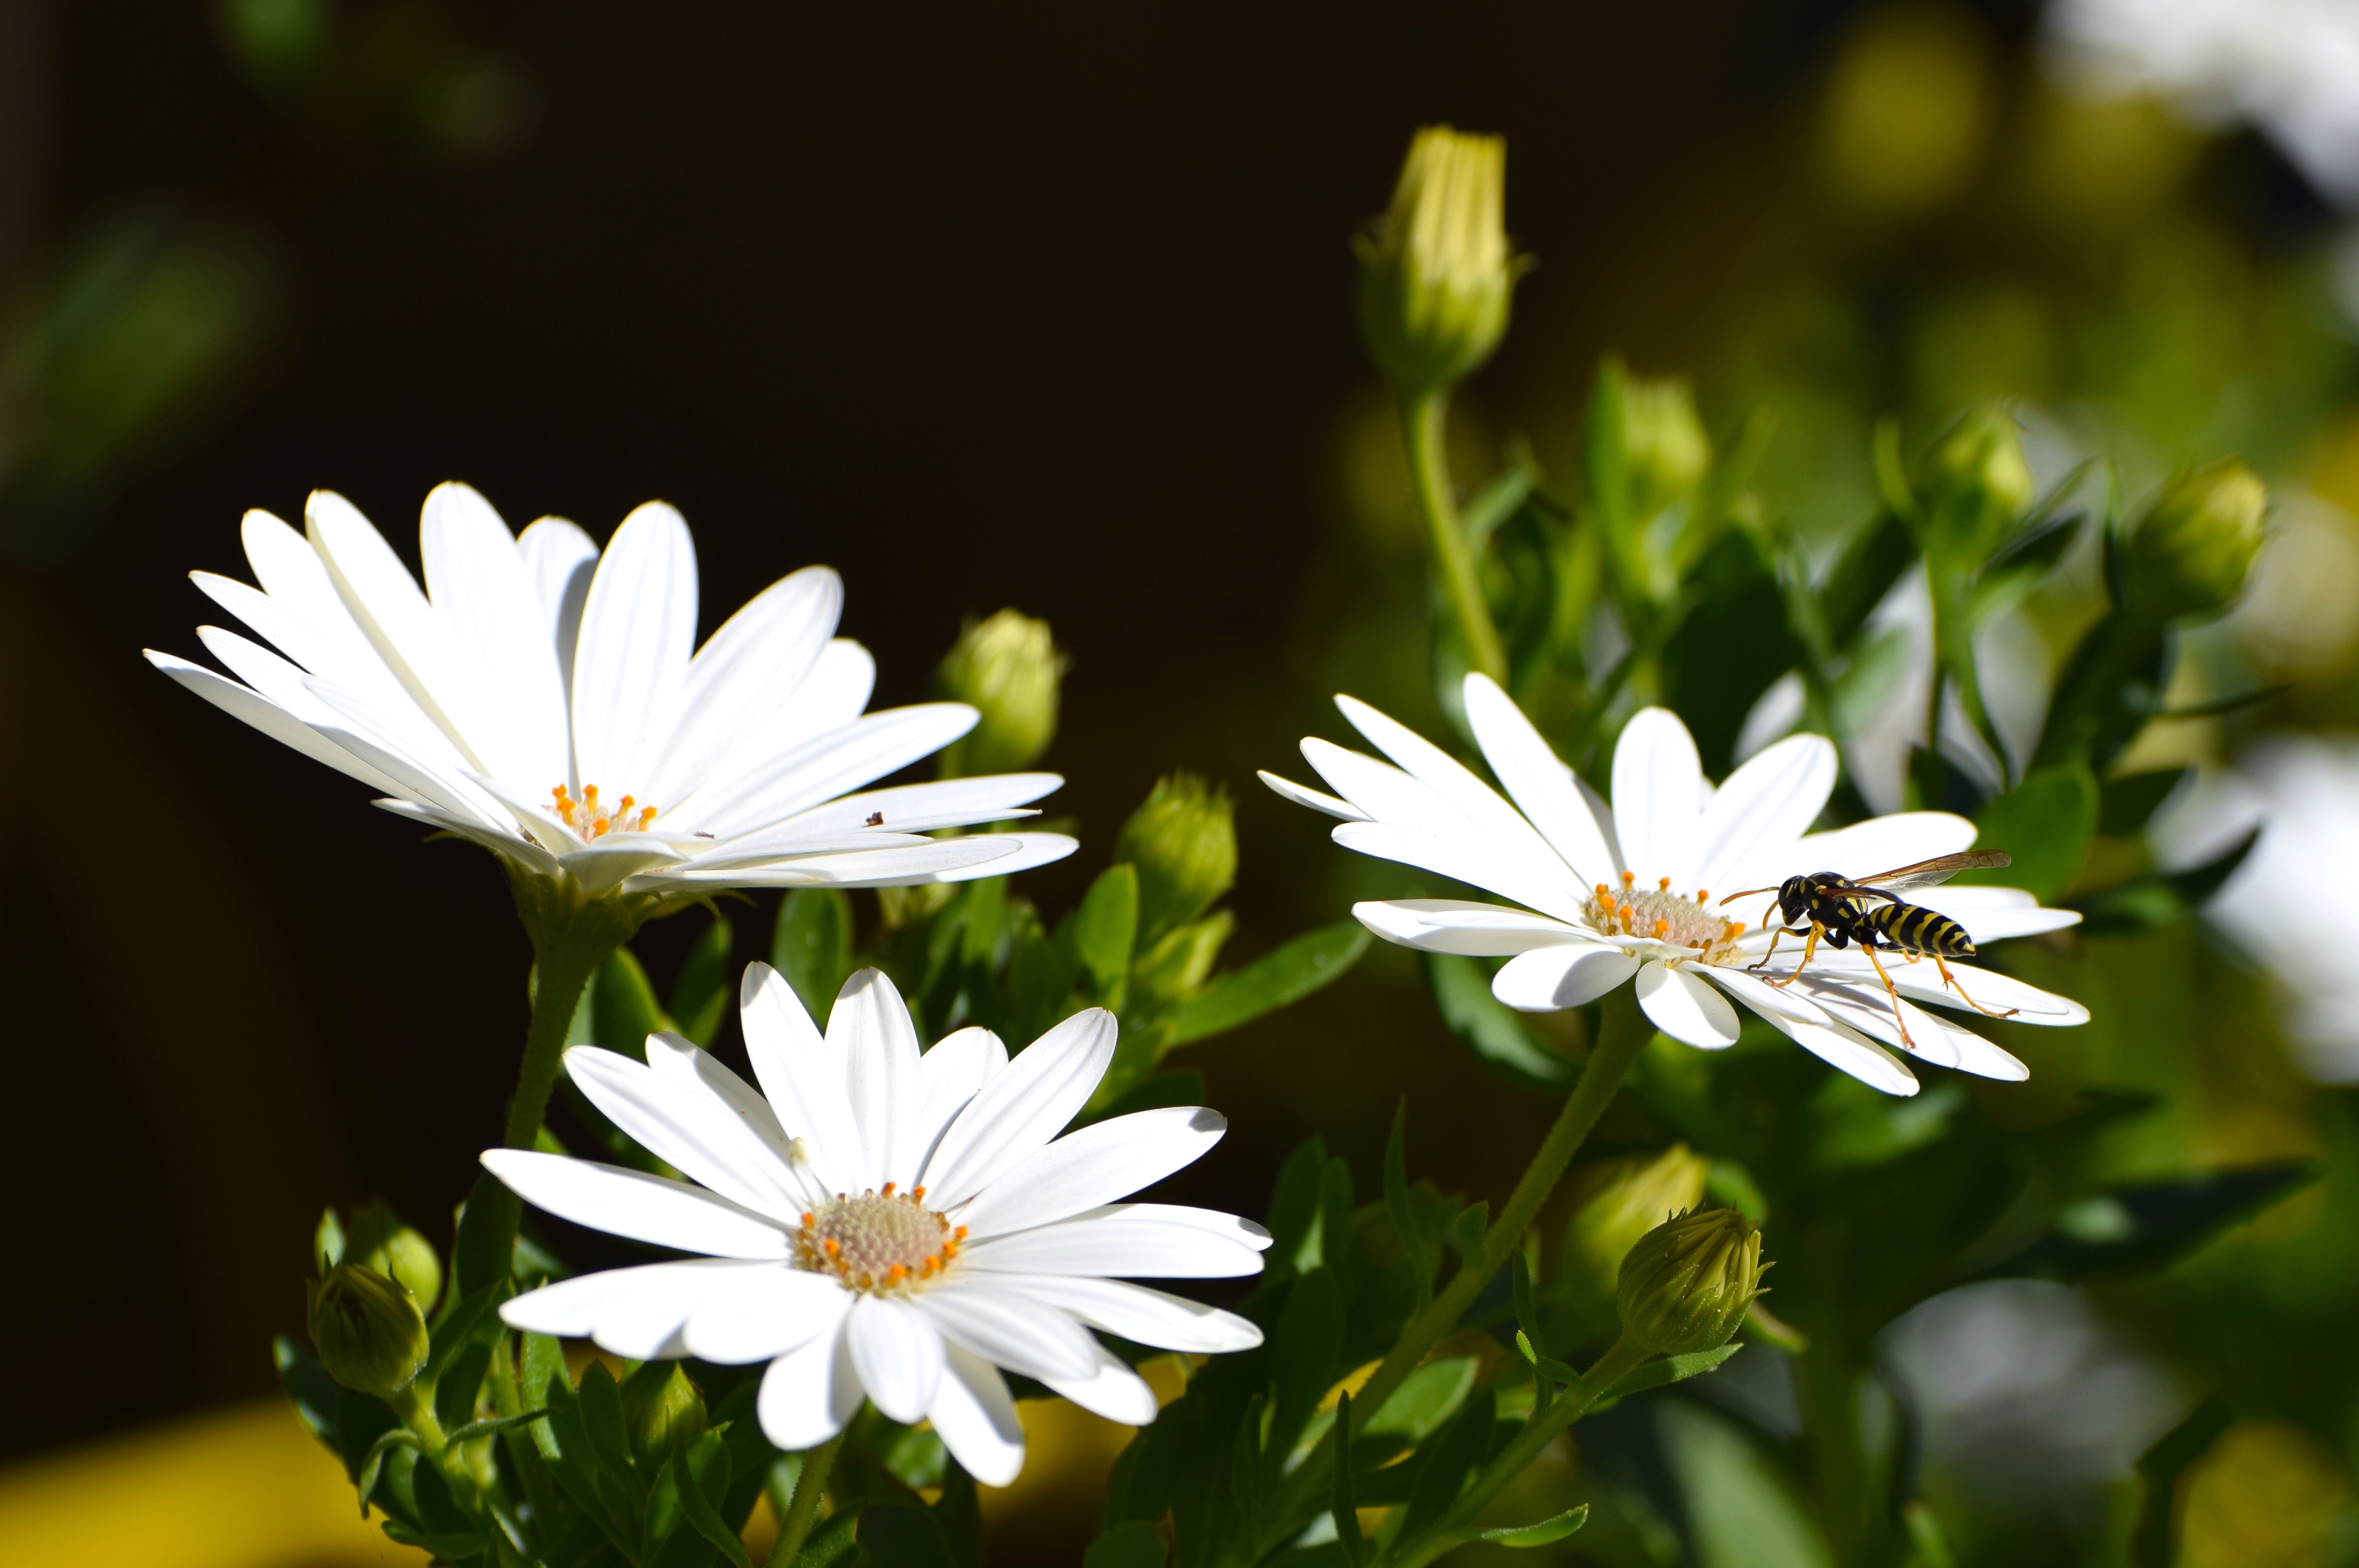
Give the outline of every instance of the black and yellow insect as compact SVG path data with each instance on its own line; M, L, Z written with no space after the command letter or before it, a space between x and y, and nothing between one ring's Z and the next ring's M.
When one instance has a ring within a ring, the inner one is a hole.
M1777 889L1757 889L1729 895L1721 902L1774 892L1777 905L1763 919L1782 915L1783 923L1763 959L1750 968L1757 970L1768 964L1784 935L1808 935L1802 957L1793 974L1767 983L1782 988L1798 979L1822 938L1839 951L1855 943L1869 958L1889 994L1903 1044L1913 1048L1900 1008L1897 990L1877 955L1878 949L1897 952L1913 963L1920 957L1932 958L1945 984L1978 1011L1994 1018L2010 1017L2017 1010L1995 1011L1976 1003L1949 970L1945 959L1973 957L1977 950L1966 930L1952 918L1899 899L1899 892L1938 884L1962 871L2007 867L2012 858L2000 850L1973 850L1940 857L1872 875L1852 878L1828 871L1788 878Z

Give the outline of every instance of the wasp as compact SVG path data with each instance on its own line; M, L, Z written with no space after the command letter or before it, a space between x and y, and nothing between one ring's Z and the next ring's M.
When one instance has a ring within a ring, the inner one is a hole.
M1788 878L1780 886L1734 893L1721 902L1774 892L1777 903L1763 920L1781 915L1783 922L1763 960L1748 968L1757 970L1768 964L1784 935L1808 935L1801 959L1792 974L1766 983L1783 988L1799 978L1822 937L1838 951L1856 942L1886 988L1903 1045L1914 1049L1900 1011L1897 988L1877 956L1878 949L1900 953L1910 963L1930 957L1947 986L1978 1011L1994 1018L2011 1017L2018 1009L1995 1011L1974 1001L1948 968L1946 959L1973 957L1977 949L1963 926L1935 911L1902 901L1900 892L1935 885L1963 871L2010 866L2010 855L1999 850L1974 850L1943 856L1856 879L1827 871Z

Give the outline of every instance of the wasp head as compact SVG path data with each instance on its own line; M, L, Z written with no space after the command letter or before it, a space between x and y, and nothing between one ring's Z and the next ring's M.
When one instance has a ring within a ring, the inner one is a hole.
M1786 880L1778 888L1778 902L1783 921L1788 925L1798 925L1807 921L1817 885L1811 876L1798 875Z

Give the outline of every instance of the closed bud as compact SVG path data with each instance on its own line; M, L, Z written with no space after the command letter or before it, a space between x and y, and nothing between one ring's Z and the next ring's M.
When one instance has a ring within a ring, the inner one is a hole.
M1693 1208L1703 1197L1709 1161L1679 1143L1652 1158L1624 1162L1577 1208L1567 1229L1566 1265L1569 1275L1587 1281L1600 1296L1614 1292L1620 1262L1643 1236L1673 1217Z
M1160 780L1117 835L1113 859L1134 866L1139 883L1139 944L1151 944L1180 925L1195 919L1234 883L1237 861L1233 805L1225 793L1190 774L1177 773Z
M2240 459L2226 459L2198 469L2169 485L2130 536L2127 552L2127 589L2134 603L2159 622L2223 610L2239 593L2260 544L2268 495L2261 481Z
M1759 1230L1734 1209L1720 1208L1690 1212L1669 1220L1643 1237L1622 1261L1616 1303L1625 1334L1653 1355L1682 1355L1716 1348L1729 1340L1760 1291Z
M1356 244L1361 265L1359 305L1362 329L1371 352L1397 390L1413 395L1446 388L1482 364L1495 350L1507 326L1513 286L1519 268L1504 227L1505 142L1501 137L1462 135L1445 125L1419 131L1402 168L1389 211Z
M422 1313L431 1314L439 1298L443 1277L438 1255L422 1234L402 1223L388 1205L375 1201L356 1210L344 1237L342 1252L330 1262L348 1260L369 1267L394 1279L416 1298Z
M981 622L969 622L958 643L939 666L934 686L939 697L971 704L981 715L976 727L940 753L942 777L975 776L1022 769L1042 755L1055 734L1065 658L1055 649L1048 624L1006 608Z
M386 1274L364 1265L349 1262L338 1265L309 1288L307 1326L321 1364L340 1385L386 1399L408 1385L426 1363L429 1346L428 1328L413 1294Z
M1978 566L1997 546L2008 525L2035 499L2035 483L2023 452L2016 422L2004 406L1987 402L1975 406L1938 442L1928 459L1926 509L1930 535L1927 542L1963 567Z
M1625 470L1632 516L1640 519L1651 518L1698 484L1711 460L1710 444L1695 406L1691 388L1684 380L1628 378L1624 383L1623 424Z
M704 1433L707 1419L703 1401L678 1362L658 1361L644 1364L626 1379L619 1391L629 1438L636 1461L651 1475L673 1453L675 1444L685 1447Z

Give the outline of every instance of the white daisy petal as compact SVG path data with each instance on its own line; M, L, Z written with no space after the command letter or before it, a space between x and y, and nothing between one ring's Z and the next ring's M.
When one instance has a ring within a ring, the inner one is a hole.
M598 563L583 608L572 685L573 751L579 781L618 792L640 777L641 758L662 738L658 727L668 726L686 681L697 616L696 562L686 524L676 510L659 502L637 507L617 529Z
M747 1208L789 1222L802 1212L811 1195L776 1149L749 1126L740 1112L694 1076L674 1078L610 1050L577 1045L565 1052L562 1062L569 1077L592 1103L627 1136L702 1185Z
M473 686L486 719L500 726L497 736L473 738L490 772L519 778L544 777L551 785L570 779L571 752L561 676L541 619L539 598L514 537L490 504L473 488L456 482L440 484L427 498L421 520L420 545L428 597L449 633L452 650Z
M551 649L559 668L566 711L570 716L572 679L580 622L600 551L579 525L561 518L544 517L528 525L517 537L516 546L545 616Z
M1087 1379L1045 1378L1041 1380L1056 1393L1082 1408L1108 1420L1133 1426L1150 1424L1158 1412L1158 1402L1151 1388L1133 1369L1101 1346L1094 1346L1098 1365Z
M1118 1035L1114 1017L1103 1009L1089 1009L1063 1021L990 1078L940 1139L920 1178L945 1210L962 1205L1009 1167L1045 1146L1077 1115L1105 1073Z
M856 790L937 752L973 729L979 716L973 708L955 703L930 703L867 714L807 741L780 755L762 757L751 767L699 789L690 798L697 812L712 820L742 822L749 828L781 821L850 790Z
M765 1093L788 1137L802 1141L813 1176L829 1191L854 1191L866 1166L859 1130L850 1106L843 1058L828 1045L786 979L766 963L749 965L741 983L741 1017L750 1061Z
M1229 1125L1224 1118L1206 1108L1163 1108L1105 1119L1071 1133L1016 1163L988 1183L959 1217L976 1240L1054 1222L1125 1197L1195 1162L1222 1139Z
M970 1025L936 1042L920 1058L919 1076L923 1094L919 1113L917 1143L921 1152L920 1168L930 1160L942 1134L990 1076L1007 1065L1008 1055L1001 1038L987 1029Z
M1462 689L1468 719L1486 761L1517 806L1585 886L1614 881L1621 868L1614 845L1611 820L1602 821L1590 797L1518 708L1485 675L1468 675Z
M1906 1065L1878 1044L1832 1019L1816 1006L1742 971L1714 967L1707 971L1711 979L1794 1041L1839 1069L1882 1092L1900 1097L1914 1096L1920 1086Z
M522 1198L555 1216L595 1229L662 1247L724 1258L770 1260L786 1258L790 1250L788 1231L776 1221L720 1196L688 1184L598 1162L527 1151L497 1148L483 1153L480 1161Z
M1866 985L1823 979L1806 973L1794 989L1804 990L1831 1018L1858 1033L1897 1047L1916 1059L2008 1082L2027 1079L2028 1070L2017 1058L1990 1042L1904 1000L1898 1005L1898 1020L1889 995L1871 976Z
M1953 961L1947 966L1964 989L1964 994L1942 982L1939 969L1925 958L1913 965L1898 955L1885 955L1884 968L1901 994L1911 1000L1966 1011L1977 1003L1996 1012L2015 1009L2007 1022L2050 1026L2086 1024L2091 1016L2086 1007L2071 999L2055 995L2005 974ZM1807 973L1815 977L1819 972L1883 989L1866 956L1859 951L1831 952L1822 945Z
M1594 942L1593 935L1559 921L1514 907L1449 900L1416 899L1364 902L1353 905L1353 914L1377 935L1397 944L1427 951L1473 956L1506 956L1576 942Z
M924 1151L919 1142L923 1091L919 1075L920 1052L913 1022L899 992L880 969L860 969L847 981L830 1013L826 1046L845 1061L847 1094L864 1154L864 1167L857 1179L861 1188L880 1188L888 1182L915 1184Z
M855 1298L829 1275L768 1264L729 1282L729 1288L695 1303L680 1336L690 1354L718 1365L745 1365L786 1355L838 1328Z
M519 862L535 874L555 879L562 871L557 858L537 844L518 837L512 828L491 827L472 817L462 817L433 806L397 798L380 798L372 803L375 806L424 824L436 830L457 835L503 856Z
M993 1277L1005 1289L1066 1311L1087 1325L1142 1345L1200 1355L1250 1349L1263 1342L1262 1329L1242 1316L1175 1295L1120 1281L1074 1276L1010 1273Z
M1517 810L1473 773L1436 746L1378 710L1346 695L1334 699L1348 721L1398 765L1449 803L1465 820L1486 832L1500 835L1520 854L1532 854L1545 860L1555 859L1555 851Z
M1699 849L1699 805L1704 786L1698 752L1685 725L1667 708L1650 708L1632 717L1617 740L1613 766L1613 816L1625 866L1645 882L1668 876L1675 887L1690 888Z
M796 831L867 827L872 817L882 817L876 827L908 833L1006 819L1061 785L1063 778L1054 773L1031 773L941 780L864 792L841 797L787 819L769 831L783 835Z
M876 669L873 656L857 641L838 637L825 644L810 674L770 723L771 738L781 752L851 722L864 711L873 693ZM744 767L748 760L742 754L735 760Z
M1261 1271L1260 1250L1270 1243L1267 1232L1247 1221L1218 1212L1161 1205L1114 1204L1055 1224L988 1239L962 1252L962 1262L975 1271L1107 1277L1127 1275L1173 1279L1238 1277Z
M592 1337L605 1325L635 1320L645 1325L669 1316L669 1325L657 1334L658 1344L669 1339L703 1302L738 1279L783 1275L786 1271L776 1263L702 1259L618 1269L573 1278L536 1289L500 1305L501 1321L518 1330L567 1337Z
M1283 798L1329 816L1348 821L1368 820L1366 814L1346 802L1265 771L1258 771L1257 775L1266 785Z
M1511 959L1492 978L1493 995L1505 1005L1523 1011L1552 1011L1585 1005L1630 979L1640 966L1640 958L1618 947L1585 942L1558 945L1527 952Z
M1729 776L1704 812L1698 828L1702 846L1692 876L1702 887L1734 889L1755 881L1755 866L1785 858L1825 806L1836 781L1839 761L1835 746L1822 735L1799 734L1782 741L1756 754Z
M832 1439L857 1411L864 1391L852 1362L843 1325L770 1363L756 1396L756 1414L764 1433L776 1447L791 1452L811 1449Z
M1635 981L1636 996L1643 1011L1660 1031L1683 1043L1703 1049L1723 1049L1734 1044L1741 1028L1734 1009L1711 985L1687 966L1649 961L1639 969Z
M298 752L381 791L400 795L409 794L404 784L247 687L224 678L211 671L154 650L142 651L152 665L225 712Z
M733 772L732 760L740 750L757 750L768 741L772 718L791 700L834 631L844 597L842 579L830 568L815 567L798 571L771 585L716 630L691 659L677 717L645 786L648 797L658 802L679 798L705 778Z
M241 542L261 593L225 598L220 581L194 573L191 579L288 657L313 674L362 692L381 708L403 709L419 729L432 729L431 721L416 707L348 610L321 557L304 535L268 513L249 510L241 523ZM266 619L248 619L259 608Z
M1563 921L1578 921L1588 894L1571 884L1569 871L1551 855L1549 865L1511 862L1492 845L1463 832L1442 836L1389 822L1342 822L1330 831L1334 842L1357 852L1417 867L1468 884L1496 891Z
M1000 1372L987 1362L954 1344L948 1346L944 1377L940 1380L928 1417L953 1458L977 1481L986 1486L1004 1487L1012 1484L1021 1471L1025 1453L1022 1425Z
M868 1397L887 1418L908 1424L920 1421L932 1402L945 1366L943 1336L925 1314L908 1303L871 1295L854 1302L842 1329L857 1375Z
M1087 1378L1094 1368L1096 1346L1086 1331L1064 1313L995 1286L988 1278L966 1272L915 1297L912 1303L946 1339L998 1366L1033 1378Z
M1865 876L1963 850L1973 845L1979 830L1970 819L1945 812L1921 811L1890 815L1801 838L1791 863L1781 870L1785 876L1831 870L1848 876ZM1764 877L1779 875L1778 870L1767 870Z

